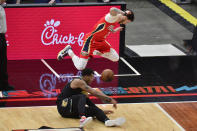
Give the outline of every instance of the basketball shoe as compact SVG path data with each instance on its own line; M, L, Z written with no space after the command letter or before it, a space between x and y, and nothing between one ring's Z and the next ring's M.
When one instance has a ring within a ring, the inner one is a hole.
M86 125L92 121L92 117L87 117L87 118L84 116L82 116L80 120L80 128L84 127Z
M121 118L118 118L114 120L109 120L105 121L105 126L111 127L114 126L120 126L125 123L126 119L125 121L125 118L119 117Z
M58 60L62 60L64 57L68 55L68 51L71 49L72 49L70 45L68 45L58 53L57 58Z

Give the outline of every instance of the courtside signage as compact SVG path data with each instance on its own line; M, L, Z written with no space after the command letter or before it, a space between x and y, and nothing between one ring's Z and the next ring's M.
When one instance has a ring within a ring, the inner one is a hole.
M34 7L6 8L7 26L8 30L6 35L8 48L8 60L38 59L56 59L57 53L67 45L71 45L76 55L79 55L82 47L84 35L93 29L92 28L97 21L107 13L112 6L74 6L70 7L64 6L66 7ZM116 34L111 33L107 40L118 53L119 51L119 45L120 33L114 33ZM120 6L116 6L114 7L120 8Z

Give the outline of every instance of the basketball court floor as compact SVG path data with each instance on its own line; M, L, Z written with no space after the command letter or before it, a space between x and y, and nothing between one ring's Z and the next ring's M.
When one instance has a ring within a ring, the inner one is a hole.
M10 84L15 86L15 91L0 92L0 131L25 131L29 130L34 131L43 130L52 131L50 130L65 131L197 131L197 67L197 57L188 55L174 47L171 43L180 44L182 39L191 38L191 33L176 23L169 17L162 13L152 5L138 3L135 10L136 14L136 22L128 25L126 34L127 52L120 58L119 62L114 62L101 58L94 58L89 61L88 67L96 71L95 79L91 86L96 89L102 91L106 94L114 98L118 101L118 109L113 109L112 105L103 103L94 96L90 96L91 100L95 102L100 108L113 110L115 114L110 114L109 118L114 119L118 117L126 117L126 123L120 127L105 127L104 124L96 120L82 129L79 128L79 119L63 118L58 114L56 107L56 97L68 81L76 77L80 76L81 72L76 70L70 58L62 61L58 61L54 59L28 60L8 60L8 71ZM106 83L101 81L99 75L106 68L112 69L115 74L115 79L111 82ZM128 8L135 8L134 4L128 0ZM157 44L162 44L165 46L156 49ZM149 6L145 8L140 8L137 6L145 6ZM135 43L143 46L135 46ZM149 44L155 44L154 47Z
M102 58L91 59L88 64L88 67L94 69L96 74L92 87L97 89L114 98L119 102L117 110L112 109L112 105L104 104L94 96L90 96L91 99L103 109L111 109L115 111L115 113L109 116L110 118L125 117L127 121L122 127L107 128L101 123L96 120L82 130L88 131L107 130L128 131L133 130L138 131L153 130L161 131L174 130L178 131L185 130L197 130L196 124L197 106L196 102L197 98L197 89L196 85L197 79L197 58L194 56L173 56L151 57L135 57L131 58L125 55L125 56L120 57L120 61L115 63ZM2 95L7 96L0 99L0 104L2 108L0 108L1 119L0 120L0 130L35 129L45 126L53 128L64 128L79 127L79 120L62 118L58 113L55 106L56 97L67 82L75 77L80 76L81 72L76 70L73 65L71 59L66 59L62 61L52 60L26 60L8 61L8 69L10 83L15 86L15 91L2 92ZM101 81L99 75L106 68L112 69L115 74L115 79L111 82L106 83Z

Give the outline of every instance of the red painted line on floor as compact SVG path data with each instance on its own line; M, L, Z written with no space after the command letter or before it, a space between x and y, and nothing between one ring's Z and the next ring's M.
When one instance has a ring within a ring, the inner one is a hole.
M58 99L55 97L53 98L25 98L19 99L21 98L17 99L1 99L0 102L4 102L2 101L6 102L10 102L13 101L11 102L24 101L43 101L50 100L54 100Z
M143 97L163 97L178 96L197 96L197 93L188 93L186 94L162 94L146 95L123 95L111 96L109 97L116 98L133 98L138 97L136 98ZM12 102L27 101L44 101L51 100L55 100L58 98L54 97L52 98L29 98L15 99L11 99L7 98L3 99L0 99L0 102ZM96 97L92 96L88 97L91 99L96 99Z
M175 96L197 96L197 93L186 93L184 94L161 94L147 95L129 95L125 96L127 95L117 96L111 96L114 98L125 98L138 97L162 97Z

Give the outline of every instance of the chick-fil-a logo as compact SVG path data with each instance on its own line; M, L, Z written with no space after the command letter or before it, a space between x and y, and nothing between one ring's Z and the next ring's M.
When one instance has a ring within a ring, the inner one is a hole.
M45 73L43 74L42 74L39 81L40 87L40 88L42 91L44 95L45 96L50 97L59 95L56 93L58 92L54 92L56 88L57 83L66 83L72 80L75 75L72 73L63 74L59 74L60 76L60 78L58 78L53 74ZM97 84L98 82L98 85L101 81L100 82L100 78L99 76L95 76ZM78 71L76 74L76 76L81 76L81 71Z
M45 45L63 44L75 44L77 40L78 45L81 46L82 46L83 42L84 32L82 32L78 35L80 36L74 36L70 33L67 35L60 35L56 32L58 32L57 28L60 24L60 21L56 21L53 19L52 18L49 22L48 19L45 24L44 23L45 28L42 33L41 38L42 43Z

